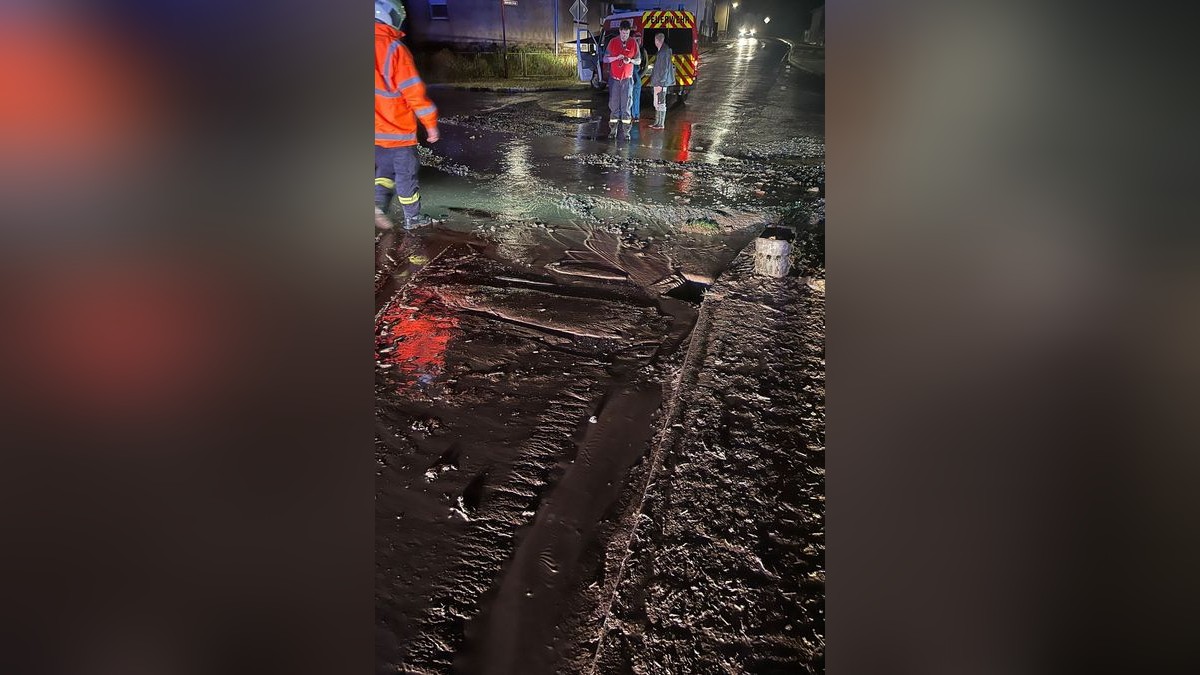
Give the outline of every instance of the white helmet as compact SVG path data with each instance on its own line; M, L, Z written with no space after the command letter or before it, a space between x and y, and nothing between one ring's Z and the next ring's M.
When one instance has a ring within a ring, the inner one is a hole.
M375 20L399 29L406 17L406 12L402 3L398 0L374 0L375 12Z

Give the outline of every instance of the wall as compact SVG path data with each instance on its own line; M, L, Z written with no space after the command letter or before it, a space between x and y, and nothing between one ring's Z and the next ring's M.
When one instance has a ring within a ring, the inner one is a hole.
M809 30L805 33L805 40L810 43L824 45L824 7L823 5L812 12L812 19Z
M431 20L428 0L403 0L409 13L405 29L414 44L453 44L463 46L479 43L502 43L501 0L447 0L449 20ZM509 46L522 45L552 46L555 39L555 10L559 11L558 28L559 40L564 42L573 39L572 20L569 9L574 0L518 0L517 6L504 6L505 30ZM596 2L588 2L594 15Z
M732 7L730 2L721 2L717 7L715 16L716 22L716 29L719 34L723 34L729 32L729 24L732 12Z
M505 6L505 31L501 25L501 0L447 0L448 20L431 20L428 0L403 0L409 15L405 30L412 45L455 45L463 47L479 44L502 44L502 34L506 33L509 46L524 45L552 47L555 40L555 11L558 10L558 39L563 49L572 50L574 45L566 44L574 40L574 26L570 8L575 0L517 0L517 6ZM586 0L588 7L588 24L593 30L598 29L602 18L613 11L613 5L643 8L686 9L696 15L703 35L713 27L716 11L716 0L631 0L612 2L601 0Z

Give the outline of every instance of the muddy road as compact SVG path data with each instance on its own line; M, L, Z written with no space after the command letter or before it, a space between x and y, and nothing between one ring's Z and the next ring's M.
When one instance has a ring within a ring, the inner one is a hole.
M442 117L442 142L422 150L421 192L424 210L444 222L416 233L385 233L376 240L376 607L378 673L809 672L823 657L823 297L794 276L767 288L747 276L745 251L765 225L799 202L824 218L823 82L788 66L786 47L773 41L721 45L703 56L697 87L685 106L673 100L664 132L647 128L654 110L647 104L630 141L608 138L607 97L587 90L508 95L433 89ZM696 564L712 589L695 616L672 613L669 627L653 602L706 588L693 577ZM704 627L718 615L741 627L736 639ZM717 543L701 525L710 521L724 528ZM691 460L704 470L675 478ZM723 349L725 343L758 345L753 349ZM711 429L717 436L689 434L688 429ZM732 292L744 301L714 303Z

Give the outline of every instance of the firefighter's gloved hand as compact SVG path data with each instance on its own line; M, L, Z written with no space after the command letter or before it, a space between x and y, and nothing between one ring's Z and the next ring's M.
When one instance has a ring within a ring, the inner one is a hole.
M438 127L435 126L427 129L427 141L430 143L436 143L440 138L440 132Z

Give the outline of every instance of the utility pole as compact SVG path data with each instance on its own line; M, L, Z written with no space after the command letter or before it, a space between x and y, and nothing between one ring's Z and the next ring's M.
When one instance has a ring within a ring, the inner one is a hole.
M505 0L500 0L501 8L502 32L502 38L503 44L502 48L503 70L505 79L509 79L509 68L507 58L507 43L505 17Z
M560 0L550 0L553 9L554 17L554 48L556 57L559 53L559 16L561 9L561 5Z

